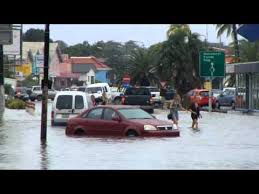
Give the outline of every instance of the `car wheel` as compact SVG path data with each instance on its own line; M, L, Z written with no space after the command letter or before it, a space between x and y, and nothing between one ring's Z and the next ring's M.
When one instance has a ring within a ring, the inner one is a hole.
M73 134L77 135L82 136L80 135L85 135L85 131L82 129L76 129L75 133Z
M120 105L121 103L121 99L120 98L116 98L114 101L115 106L116 105Z
M234 111L235 107L235 102L232 102L231 105L231 106Z
M138 135L138 133L134 130L128 130L126 134L127 137L137 137Z
M40 101L42 100L42 96L40 94L38 97L37 95L37 100Z

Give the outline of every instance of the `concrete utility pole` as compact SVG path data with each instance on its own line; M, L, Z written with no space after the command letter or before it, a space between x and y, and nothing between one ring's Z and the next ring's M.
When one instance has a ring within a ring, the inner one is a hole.
M3 45L0 44L0 121L1 121L3 116L5 104L4 93L4 68L3 53Z
M42 88L43 89L42 102L42 106L41 123L41 141L45 142L47 138L47 114L48 96L48 71L49 51L49 24L46 24L45 27L45 31L44 56L44 76Z

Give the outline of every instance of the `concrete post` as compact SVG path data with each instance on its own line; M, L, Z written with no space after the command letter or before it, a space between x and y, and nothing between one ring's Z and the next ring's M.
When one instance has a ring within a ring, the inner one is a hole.
M4 68L3 53L3 45L0 45L0 122L2 119L5 107L5 101L4 94L5 96L4 87Z

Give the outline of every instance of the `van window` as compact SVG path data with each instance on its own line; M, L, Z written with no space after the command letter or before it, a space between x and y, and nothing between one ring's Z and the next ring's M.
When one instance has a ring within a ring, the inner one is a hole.
M77 95L75 97L75 109L83 109L84 107L84 101L83 96Z
M108 92L106 85L104 88L105 88L105 92Z
M56 106L57 109L72 109L72 95L60 95L59 97L58 95Z
M87 93L98 93L96 92L100 91L102 92L102 88L100 87L90 87L92 88L88 88L86 89Z

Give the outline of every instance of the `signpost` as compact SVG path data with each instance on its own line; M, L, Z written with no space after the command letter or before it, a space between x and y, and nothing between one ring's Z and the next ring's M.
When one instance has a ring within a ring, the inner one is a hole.
M199 73L201 77L209 77L211 85L212 87L212 82L213 78L218 77L224 77L225 75L225 53L223 52L218 52L210 51L206 52L202 51L199 56ZM212 96L211 89L213 88L211 87L209 91L209 112L211 112Z

